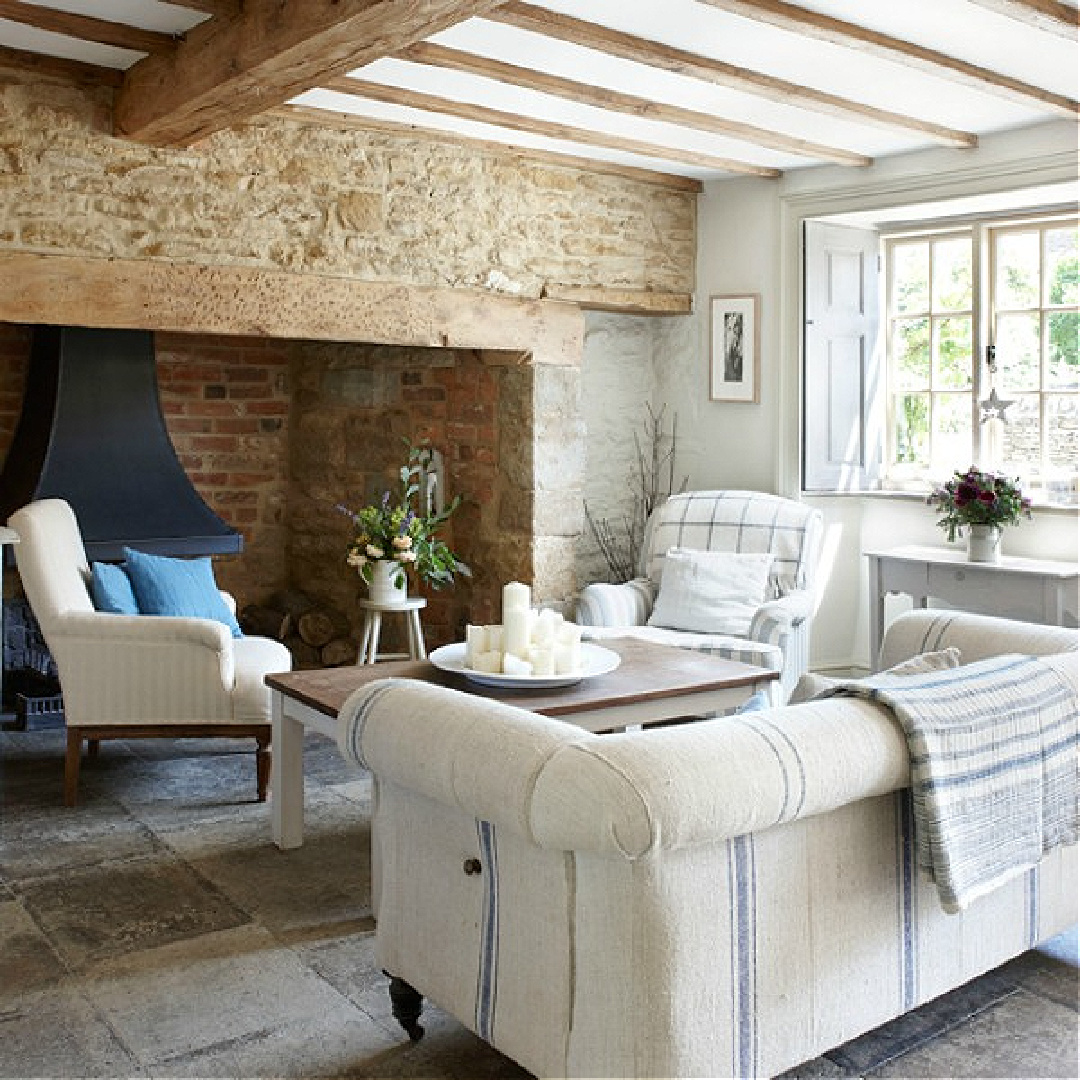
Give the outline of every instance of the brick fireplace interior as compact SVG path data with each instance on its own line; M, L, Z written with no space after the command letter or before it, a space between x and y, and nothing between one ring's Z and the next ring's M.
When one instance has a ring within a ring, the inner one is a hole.
M462 638L464 622L497 620L500 584L514 577L530 581L535 569L536 487L552 483L538 475L533 463L535 412L539 400L528 353L503 350L335 342L158 331L155 335L159 389L168 431L189 478L212 509L244 535L243 553L214 559L218 581L244 604L258 603L288 587L347 614L356 636L361 583L343 559L351 525L335 505L359 506L393 484L405 456L405 439L427 440L444 454L446 496L462 495L464 502L447 529L447 540L475 574L428 596L424 627L429 647ZM6 453L19 415L32 328L0 322L0 462ZM559 394L565 404L576 388L576 369L566 369ZM572 577L572 566L555 574L562 582ZM566 442L555 426L554 439Z

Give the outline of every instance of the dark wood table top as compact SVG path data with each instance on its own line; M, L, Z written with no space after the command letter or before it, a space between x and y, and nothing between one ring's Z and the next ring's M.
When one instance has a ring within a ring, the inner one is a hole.
M514 705L551 717L680 696L695 692L733 688L778 678L777 672L683 648L660 645L631 638L617 638L595 642L620 654L621 664L615 671L586 679L565 688L531 690L486 687L468 680L462 673L443 671L427 660L382 662L372 665L305 670L266 676L269 687L326 715L336 717L350 694L365 684L382 678L413 678Z

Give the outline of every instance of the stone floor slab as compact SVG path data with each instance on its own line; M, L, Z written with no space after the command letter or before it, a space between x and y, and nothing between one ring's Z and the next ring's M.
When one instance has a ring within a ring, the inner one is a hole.
M67 972L60 958L21 904L14 901L0 901L0 1010L5 1005L57 983Z
M24 809L17 818L7 822L0 834L0 874L10 882L82 867L89 867L102 862L152 856L165 849L146 826L132 817L126 809L110 799L102 799L92 804L68 808L57 801Z
M270 823L239 818L219 824L210 837L202 824L163 828L159 835L188 863L267 927L284 932L318 924L348 922L370 915L370 841L369 816L351 801L320 790L309 794L305 808L305 840L303 846L283 852L271 840Z
M264 1038L279 1030L303 1034L312 1024L345 1026L361 1021L370 1031L373 1048L385 1042L385 1034L323 979L304 966L290 949L278 946L267 930L249 925L130 954L97 965L84 981L86 996L93 1000L141 1063L157 1068L200 1051L221 1050L227 1054L244 1040Z
M1021 990L943 1035L896 1059L880 1069L866 1073L867 1077L937 1078L952 1077L1007 1078L1011 1080L1046 1080L1050 1078L1074 1078L1080 1075L1075 1015L1071 1010Z
M41 993L27 994L16 1002L0 1005L0 1077L24 1080L31 1078L58 1080L92 1077L136 1079L147 1075L87 999L70 987L62 985Z
M100 960L247 923L251 918L186 864L172 856L103 863L17 884L20 901L71 966L78 968Z

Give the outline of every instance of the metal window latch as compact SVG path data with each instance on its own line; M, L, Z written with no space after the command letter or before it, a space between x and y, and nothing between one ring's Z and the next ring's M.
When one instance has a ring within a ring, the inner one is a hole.
M479 859L473 858L467 858L463 864L463 870L466 875L479 875L482 871L482 865Z
M985 354L987 369L991 374L996 373L998 369L996 357L996 346L992 344L986 345Z

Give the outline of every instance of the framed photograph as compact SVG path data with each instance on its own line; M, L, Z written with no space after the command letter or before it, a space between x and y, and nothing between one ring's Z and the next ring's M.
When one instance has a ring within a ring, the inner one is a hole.
M757 403L759 396L759 376L757 295L715 296L710 298L710 399L716 401Z

